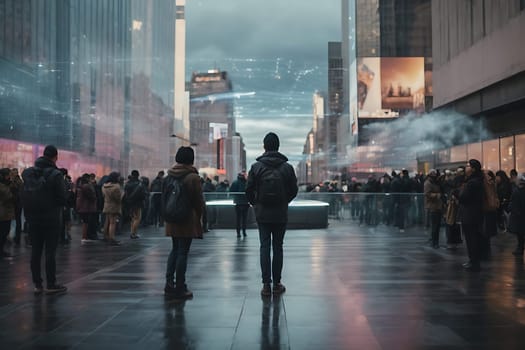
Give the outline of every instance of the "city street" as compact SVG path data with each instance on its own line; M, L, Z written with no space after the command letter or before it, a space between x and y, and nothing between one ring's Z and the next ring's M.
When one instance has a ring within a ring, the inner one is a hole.
M213 230L202 240L194 241L190 253L187 277L188 286L194 293L194 299L182 301L166 298L163 293L165 264L172 243L158 228L141 229L142 238L135 241L121 235L123 246L107 246L100 242L81 246L78 226L74 227L72 245L58 248L57 259L58 281L67 285L68 294L51 296L34 296L29 269L29 250L25 248L9 248L17 255L12 261L0 261L0 336L4 349L332 349L516 349L525 344L525 282L523 261L516 260L510 253L514 245L514 236L502 233L494 239L492 260L482 264L482 273L464 272L460 264L466 260L464 248L453 251L443 248L435 250L426 245L427 235L422 228L410 228L404 233L387 226L361 227L351 222L331 222L329 228L317 230L289 230L285 238L285 263L282 280L288 289L281 297L265 298L260 296L259 244L256 230L249 230L246 238L237 239L232 230Z

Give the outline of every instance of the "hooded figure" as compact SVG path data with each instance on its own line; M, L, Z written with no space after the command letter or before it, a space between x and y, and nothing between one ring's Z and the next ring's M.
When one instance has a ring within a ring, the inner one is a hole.
M272 292L277 295L284 292L285 288L281 281L281 277L283 262L283 243L288 215L288 204L294 199L298 192L297 179L293 167L287 163L288 158L278 151L280 143L278 136L270 131L265 137L263 141L265 153L257 158L257 162L253 164L249 172L247 184L245 192L249 202L254 205L256 218L258 224L260 245L260 259L263 287L261 291L261 296L271 296ZM270 249L273 249L273 257L270 256ZM273 290L270 286L273 281Z

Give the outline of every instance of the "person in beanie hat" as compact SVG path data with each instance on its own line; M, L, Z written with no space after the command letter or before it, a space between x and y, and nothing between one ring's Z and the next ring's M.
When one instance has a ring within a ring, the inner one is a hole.
M461 213L461 220L462 230L465 236L468 253L469 261L462 265L468 271L476 272L480 270L480 258L481 250L480 241L482 232L483 216L483 198L484 194L483 183L483 174L481 170L481 164L477 159L472 159L468 161L465 171L466 181L458 196Z
M188 299L193 297L193 293L187 288L185 276L187 267L187 261L190 248L193 239L196 238L202 239L203 235L202 218L205 206L200 177L197 170L193 165L194 159L194 152L192 148L183 146L178 149L176 156L176 164L168 170L168 175L163 179L162 188L161 208L166 202L170 190L175 179L182 181L183 191L188 199L191 210L187 221L183 222L165 222L165 235L171 237L172 243L172 249L168 258L166 272L165 276L166 280L164 291L166 295L178 299ZM162 216L166 221L166 215Z
M297 179L293 167L287 163L288 158L278 151L280 144L278 136L271 131L264 137L263 142L265 153L256 159L249 172L245 193L250 204L254 206L255 215L258 224L260 245L260 262L263 287L260 293L264 296L270 296L272 292L270 285L273 282L273 294L282 294L286 289L281 282L281 277L283 262L283 243L288 215L288 203L294 199L298 191ZM273 246L273 262L269 253Z
M46 197L44 199L46 203L45 208L35 209L35 211L28 210L27 206L24 206L24 214L28 224L30 237L32 244L31 263L31 269L34 286L34 294L39 295L44 292L43 281L41 275L41 258L45 246L45 265L47 285L46 294L52 294L61 293L67 291L67 287L57 284L56 279L56 263L55 256L62 224L63 207L67 204L66 184L62 174L56 165L58 157L58 150L54 145L49 145L44 148L43 156L35 160L34 167L27 168L23 171L22 176L24 187L34 182L35 175L41 172L45 178L45 183Z

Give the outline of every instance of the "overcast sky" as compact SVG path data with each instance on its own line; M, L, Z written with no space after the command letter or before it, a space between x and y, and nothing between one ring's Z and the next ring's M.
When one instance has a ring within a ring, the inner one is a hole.
M262 139L267 131L275 131L281 138L281 150L295 165L301 154L306 136L312 125L312 95L317 90L325 91L327 84L327 53L328 41L341 41L340 18L341 0L316 1L306 0L187 0L186 7L187 35L187 72L208 70L215 67L229 72L235 92L255 92L254 96L243 97L235 100L235 114L237 118L237 130L243 136L247 151L248 164L252 163L256 157L262 153Z

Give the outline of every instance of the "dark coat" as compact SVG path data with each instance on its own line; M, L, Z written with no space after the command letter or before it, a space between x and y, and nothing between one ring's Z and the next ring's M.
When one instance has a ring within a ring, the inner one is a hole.
M510 204L510 212L509 225L508 230L513 233L525 233L525 187L518 187L512 194Z
M163 192L167 187L167 181L169 181L169 176L173 176L178 178L184 176L183 184L188 195L191 208L191 218L183 224L165 222L165 232L166 236L171 236L177 238L202 238L203 233L202 224L202 215L205 209L205 205L202 190L201 181L197 169L190 165L177 164L168 170L168 176L163 179Z
M13 220L15 217L15 197L12 192L12 191L8 185L0 182L0 222Z
M247 183L246 179L242 176L239 176L236 181L234 181L230 187L230 192L235 192L235 194L233 194L233 200L236 205L248 205L249 203L247 198L245 194L246 185Z
M482 173L475 173L468 177L459 194L459 200L461 216L461 223L467 225L481 225L483 222L483 197L484 195Z
M40 225L45 225L55 227L60 226L62 222L63 209L67 201L66 184L62 172L60 172L53 161L45 157L39 157L35 162L34 166L42 169L48 174L46 178L46 185L49 192L46 202L50 204L45 209L38 213L32 213L29 218L29 213L25 213L26 217L30 222L34 222ZM22 174L22 178L24 178L24 172L29 171L27 168Z
M288 219L288 203L292 201L296 196L298 191L297 179L293 167L287 163L288 158L282 154L276 151L270 151L257 158L257 162L253 164L249 172L247 184L245 192L249 202L253 205L257 222L262 223L286 223ZM284 187L287 191L286 196L288 201L276 206L266 206L257 202L257 195L260 179L263 171L269 167L279 167L284 181Z
M124 187L125 199L125 203L128 209L137 208L143 208L144 200L146 193L142 183L139 179L135 177L131 177ZM138 199L134 198L131 198L131 194L140 186L142 187L142 193L143 197Z

